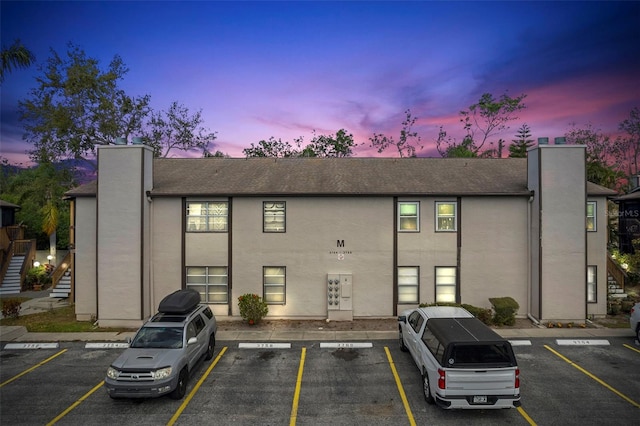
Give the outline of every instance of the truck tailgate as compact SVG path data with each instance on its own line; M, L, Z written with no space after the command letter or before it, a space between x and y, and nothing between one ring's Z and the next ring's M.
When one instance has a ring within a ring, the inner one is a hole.
M515 367L511 368L487 369L446 369L446 386L445 393L448 395L458 395L481 394L486 395L509 394L518 394L519 390L515 389Z

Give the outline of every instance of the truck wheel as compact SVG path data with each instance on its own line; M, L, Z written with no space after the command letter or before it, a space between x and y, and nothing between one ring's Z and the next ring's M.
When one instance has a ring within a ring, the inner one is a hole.
M399 346L401 351L406 352L408 351L408 349L405 344L403 338L403 334L402 329L399 329Z
M171 399L179 400L183 398L186 392L188 380L188 372L185 366L181 371L179 375L178 382L176 389L169 394Z
M215 345L215 334L212 333L209 339L207 350L205 358L207 360L209 360L213 358Z
M428 404L434 404L434 399L431 393L430 388L428 374L425 370L422 377L423 387L423 392L425 400Z

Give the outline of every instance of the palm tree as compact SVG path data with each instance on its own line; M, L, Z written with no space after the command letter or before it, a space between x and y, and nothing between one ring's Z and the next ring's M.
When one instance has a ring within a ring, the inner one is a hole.
M15 68L28 68L35 60L35 55L21 44L20 40L16 40L9 48L2 48L0 55L1 62L0 75L0 82L4 81L5 72L11 72Z

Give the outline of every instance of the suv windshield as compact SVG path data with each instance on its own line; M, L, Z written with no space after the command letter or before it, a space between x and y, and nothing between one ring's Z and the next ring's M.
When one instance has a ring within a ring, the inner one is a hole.
M182 327L142 327L139 331L129 346L132 348L152 348L175 349L183 348L183 331Z

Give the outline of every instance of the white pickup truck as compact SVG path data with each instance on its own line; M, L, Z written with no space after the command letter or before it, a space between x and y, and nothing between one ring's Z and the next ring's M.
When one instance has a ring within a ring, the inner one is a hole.
M424 397L427 402L448 409L494 409L511 408L520 406L520 386L519 369L510 343L464 309L457 307L438 306L413 309L405 311L398 317L399 327L399 342L401 350L410 352L422 376Z

